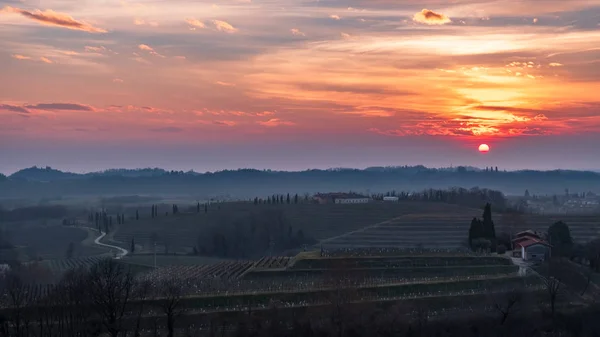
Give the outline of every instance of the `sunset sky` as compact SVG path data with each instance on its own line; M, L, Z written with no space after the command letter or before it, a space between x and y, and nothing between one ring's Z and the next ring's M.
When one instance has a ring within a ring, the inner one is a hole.
M600 169L600 0L339 0L0 0L0 172L11 173L26 166L47 165L77 172L119 167L151 167L203 171L246 167L294 170L317 168L424 164L428 166L472 165L484 167L551 169L557 168ZM476 149L482 143L490 144L491 152L480 155Z

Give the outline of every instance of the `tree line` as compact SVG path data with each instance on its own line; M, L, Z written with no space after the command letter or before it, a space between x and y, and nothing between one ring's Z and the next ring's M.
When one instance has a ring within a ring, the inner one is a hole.
M399 201L418 201L441 202L460 205L470 207L479 208L482 203L490 203L494 205L497 210L506 210L509 206L506 197L501 191L484 188L480 188L476 187L469 189L457 187L447 189L426 189L419 192L414 192L402 191L398 192L394 190L378 194L373 194L372 198L376 200L383 200L384 197L389 196L398 197Z
M286 217L283 210L269 210L254 211L248 215L231 215L223 214L216 224L206 230L198 238L195 253L205 255L224 257L246 258L256 256L261 256L297 248L317 242L308 236L300 229L294 229Z
M15 208L11 210L7 210L0 207L0 222L24 221L28 221L42 219L58 219L66 217L68 213L68 209L64 206L60 205L39 205L35 206L30 206Z

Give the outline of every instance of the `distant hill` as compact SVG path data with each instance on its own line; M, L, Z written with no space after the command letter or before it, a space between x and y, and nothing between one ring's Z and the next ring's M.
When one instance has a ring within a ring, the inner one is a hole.
M54 181L68 179L72 179L79 178L80 175L73 173L65 172L48 167L43 168L34 166L29 168L23 169L16 172L8 177L12 180L39 181Z
M64 172L47 167L43 168L33 167L19 171L0 182L0 198L37 198L85 195L96 196L159 195L231 198L250 198L278 193L310 193L335 191L344 192L374 193L392 191L420 191L424 189L458 187L468 188L479 187L498 190L510 195L522 195L527 188L532 194L563 194L567 188L572 192L600 192L600 173L588 171L571 171L567 170L539 171L528 170L518 171L485 170L468 167L445 168L439 169L420 166L405 166L401 167L373 167L362 170L342 168L323 170L311 170L294 172L246 169L202 173L165 170L157 168L135 169L118 169L82 174Z

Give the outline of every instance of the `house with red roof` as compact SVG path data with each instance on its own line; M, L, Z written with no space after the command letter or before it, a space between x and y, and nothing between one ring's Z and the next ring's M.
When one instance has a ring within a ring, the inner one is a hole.
M529 261L543 261L550 257L551 249L552 246L538 234L529 230L523 232L517 233L512 241L513 247L513 257L520 257L524 260Z

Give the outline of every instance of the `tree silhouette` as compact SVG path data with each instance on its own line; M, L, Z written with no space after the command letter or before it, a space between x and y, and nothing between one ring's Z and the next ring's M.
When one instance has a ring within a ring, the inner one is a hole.
M570 230L567 224L561 221L558 221L549 227L548 232L548 237L551 245L553 246L552 251L553 255L560 256L569 256L570 253L573 246L573 241L571 235Z
M136 220L139 220L139 212L140 211L136 210L136 216L135 214Z
M99 316L101 323L112 337L118 337L123 330L124 318L131 298L133 294L135 283L132 273L122 264L111 259L107 259L99 262L91 268L90 272L88 285L92 301L92 306Z
M471 222L471 224L469 230L468 242L470 247L473 248L473 240L483 237L483 230L481 221L474 217Z
M492 216L491 205L490 203L486 203L484 210L483 217L483 221L484 237L491 240L495 240L496 237L494 224L492 220Z
M133 237L131 241L131 246L130 251L132 255L135 251L135 242Z

